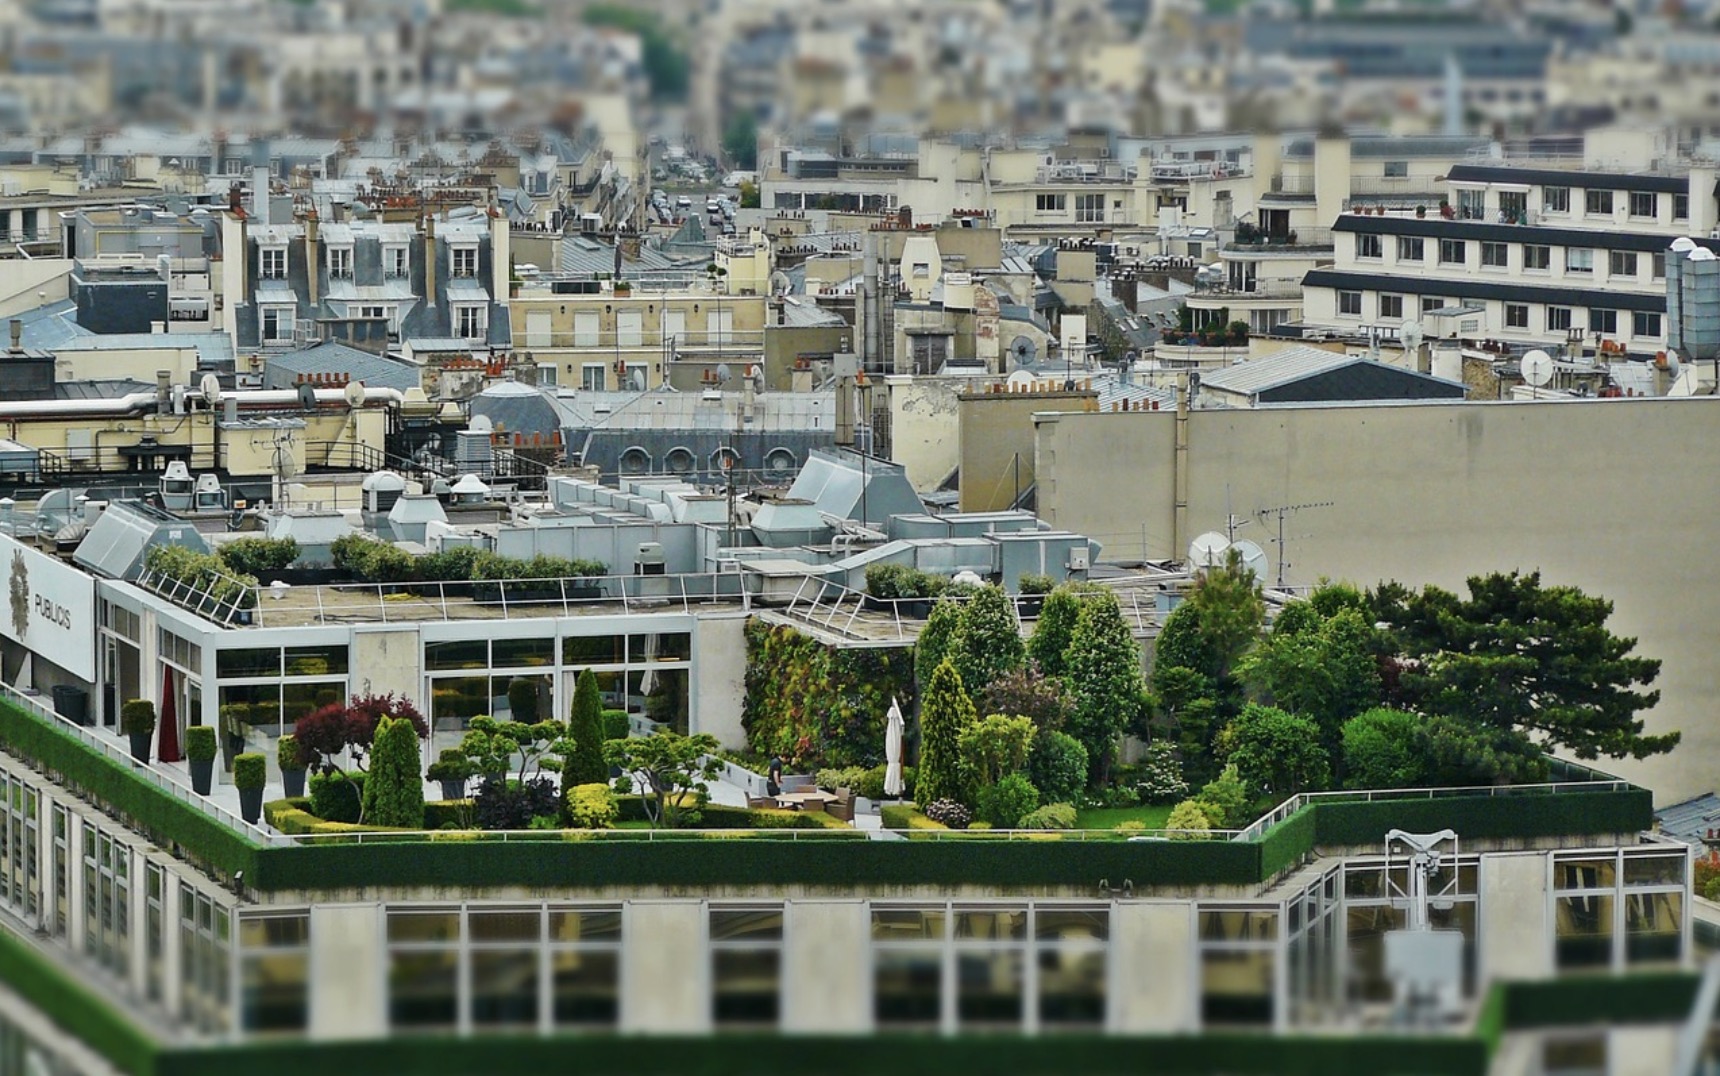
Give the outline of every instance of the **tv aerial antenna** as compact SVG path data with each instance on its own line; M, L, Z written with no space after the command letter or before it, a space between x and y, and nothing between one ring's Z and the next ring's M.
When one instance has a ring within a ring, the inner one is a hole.
M1544 350L1537 349L1527 352L1523 357L1520 364L1522 375L1526 383L1537 389L1546 386L1552 379L1554 372L1554 362L1550 354Z
M1334 501L1282 505L1260 508L1255 514L1263 521L1270 517L1276 517L1276 538L1267 539L1275 545L1277 551L1278 567L1275 586L1281 589L1285 584L1285 572L1292 564L1288 557L1288 541L1311 536L1307 534L1285 535L1285 518L1301 511L1334 506Z

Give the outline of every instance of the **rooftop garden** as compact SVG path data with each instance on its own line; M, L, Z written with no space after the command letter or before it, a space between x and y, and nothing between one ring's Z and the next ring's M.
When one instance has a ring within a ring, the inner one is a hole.
M634 738L603 708L594 682L582 677L570 715L540 714L537 692L525 681L505 720L476 716L464 740L421 772L422 718L410 701L386 696L331 700L297 722L292 761L312 771L308 793L267 806L275 834L236 827L144 779L139 766L102 755L52 718L0 705L0 744L215 874L261 892L373 886L548 884L856 885L983 883L1007 888L1090 886L1095 877L1129 878L1136 886L1261 885L1323 846L1375 845L1388 828L1454 828L1468 839L1626 834L1651 825L1649 794L1586 771L1569 784L1551 749L1585 758L1669 751L1678 735L1647 736L1638 713L1653 703L1657 664L1605 629L1609 603L1520 574L1471 579L1469 597L1386 584L1370 592L1328 583L1266 625L1258 584L1234 561L1207 571L1162 628L1150 678L1112 591L1090 585L1062 586L1047 596L1032 634L1023 637L1011 598L995 585L935 604L915 648L832 648L783 626L751 622L744 720L751 759L777 757L835 787L882 795L886 719L892 699L905 711L905 801L889 805L883 821L915 839L876 842L826 814L712 804L709 789L722 766L714 738L665 732ZM444 783L444 799L425 803L424 778ZM746 836L756 855L705 838Z

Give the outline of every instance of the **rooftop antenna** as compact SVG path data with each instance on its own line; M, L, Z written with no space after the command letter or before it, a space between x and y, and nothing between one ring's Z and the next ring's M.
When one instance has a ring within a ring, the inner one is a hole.
M1524 355L1520 364L1522 375L1526 383L1537 389L1546 385L1551 381L1554 371L1554 361L1548 352L1535 348Z
M1335 502L1327 501L1264 507L1258 510L1256 514L1264 520L1267 516L1276 516L1276 536L1273 540L1277 549L1278 567L1275 586L1281 589L1285 586L1285 572L1292 564L1287 555L1287 543L1290 538L1308 537L1308 535L1296 535L1287 537L1284 530L1285 518L1289 515L1303 510L1333 506Z
M1427 834L1414 834L1395 829L1386 834L1386 867L1387 895L1392 905L1405 911L1406 928L1385 934L1385 965L1396 989L1397 1019L1404 1024L1437 1025L1457 1013L1462 975L1464 938L1461 931L1434 929L1431 912L1453 908L1461 874L1455 869L1446 870L1443 882L1438 879L1444 865L1438 848L1449 843L1455 860L1458 836L1450 828ZM1395 863L1407 852L1407 862L1401 874Z

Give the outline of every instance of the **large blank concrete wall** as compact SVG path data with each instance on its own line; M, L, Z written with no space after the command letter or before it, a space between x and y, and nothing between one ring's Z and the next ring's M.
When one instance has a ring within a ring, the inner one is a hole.
M1652 786L1662 804L1715 788L1712 759L1720 748L1720 724L1709 703L1720 694L1720 557L1709 547L1720 535L1720 399L1688 398L1570 402L1435 404L1196 411L1189 414L1188 503L1183 532L1174 536L1175 416L1172 412L1043 415L1036 419L1037 504L1047 521L1102 541L1108 558L1184 556L1188 539L1205 530L1222 530L1227 510L1255 520L1238 533L1265 546L1276 576L1275 528L1255 514L1262 507L1330 501L1332 506L1301 511L1287 521L1290 585L1310 585L1325 576L1371 585L1383 579L1460 589L1467 576L1494 570L1541 570L1546 582L1576 585L1615 602L1614 631L1640 638L1639 652L1662 659L1661 702L1648 717L1649 732L1682 729L1685 741L1671 755L1642 762L1603 760L1604 767Z

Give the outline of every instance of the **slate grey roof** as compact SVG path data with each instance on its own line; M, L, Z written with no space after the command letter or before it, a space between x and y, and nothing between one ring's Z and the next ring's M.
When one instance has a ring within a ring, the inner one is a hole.
M1660 824L1661 832L1669 836L1699 844L1705 841L1710 830L1720 827L1720 795L1709 793L1655 811L1655 818Z
M315 346L295 351L267 355L264 377L266 387L272 389L289 389L295 387L297 376L334 373L344 374L371 387L382 387L403 390L420 387L420 371L415 366L336 342L325 342Z
M1381 363L1364 357L1336 353L1299 345L1265 356L1201 375L1201 388L1257 398L1294 385L1322 380L1318 393L1288 393L1282 400L1262 402L1305 402L1444 397L1462 399L1466 388L1460 383Z

